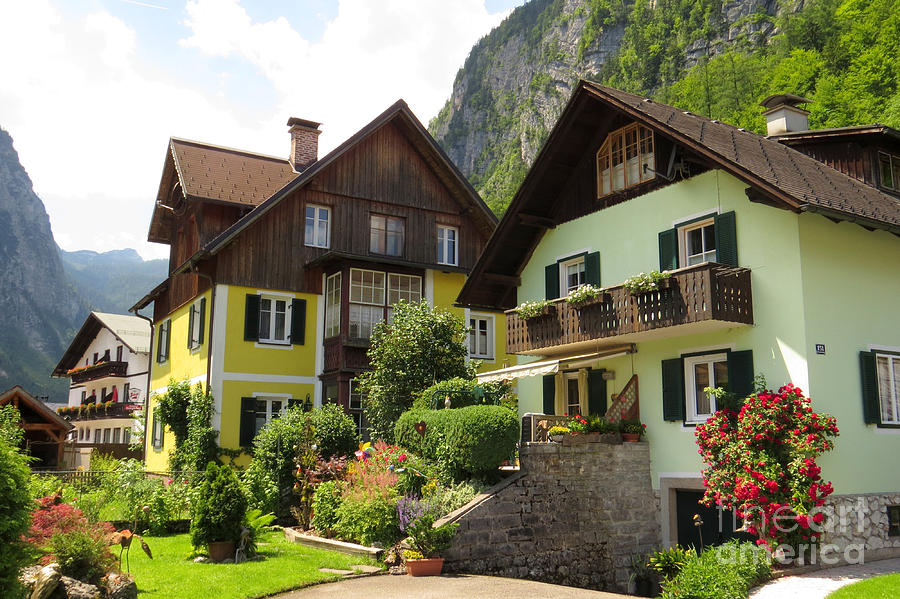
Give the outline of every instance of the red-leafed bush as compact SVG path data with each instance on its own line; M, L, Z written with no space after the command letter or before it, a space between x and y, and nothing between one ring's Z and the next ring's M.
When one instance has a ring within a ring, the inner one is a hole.
M794 548L817 541L823 530L825 515L820 509L833 490L830 482L823 481L815 458L834 447L833 438L838 435L836 420L828 415L814 412L807 397L798 388L788 384L775 393L768 391L748 396L739 412L728 408L717 411L705 424L698 425L695 433L701 457L708 466L704 471L705 503L736 510L739 516L745 519L747 531L759 537L758 543L774 550L781 545L788 545Z

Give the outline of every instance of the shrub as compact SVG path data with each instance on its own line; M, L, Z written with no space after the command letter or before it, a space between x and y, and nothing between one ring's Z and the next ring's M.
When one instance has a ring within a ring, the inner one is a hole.
M457 377L439 382L416 394L413 404L413 409L432 409L435 394L438 398L438 404L437 409L443 409L445 399L449 394L452 408L459 408L474 405L493 405L495 400L499 400L508 394L510 389L509 384L502 382L478 383L476 379Z
M337 481L328 481L321 484L316 488L313 503L313 514L311 522L312 526L318 531L323 534L328 535L332 535L337 519L337 510L341 504L342 484Z
M488 474L497 469L503 461L513 454L519 435L518 418L508 409L498 406L470 406L465 408L445 410L412 410L402 415L396 424L395 431L399 443L427 459L435 461L441 469L443 476L458 480ZM426 434L421 437L414 427L420 420L426 423Z
M688 561L696 558L696 550L692 547L686 548L676 545L670 548L655 552L649 557L648 562L651 568L660 574L663 578L668 579L674 578L681 570Z
M453 484L446 487L442 486L438 486L424 496L425 501L431 506L431 510L437 517L441 517L467 504L484 490L484 486L475 484L471 481L461 481Z
M53 558L59 565L61 574L97 585L105 574L116 569L116 560L109 548L108 535L115 530L109 525L83 525L69 531L56 534L51 538L50 548Z
M400 530L408 535L409 542L413 549L419 552L426 558L434 557L441 551L448 548L459 524L445 524L438 527L433 526L436 518L431 504L411 496L404 496L398 501L397 508Z
M833 491L831 483L822 481L815 457L833 448L833 439L838 433L835 418L814 412L800 389L788 384L775 393L767 391L749 396L738 413L728 408L719 409L706 423L697 426L695 433L701 456L707 466L703 472L705 489L704 499L707 505L719 505L737 512L748 524L748 531L759 536L759 543L768 545L774 552L781 543L795 548L819 539L825 515L820 509L828 495ZM779 526L770 525L776 521L783 524Z
M254 439L252 460L248 470L252 470L251 481L255 487L264 491L264 497L256 507L265 512L274 511L280 518L290 514L289 508L292 501L290 494L280 492L292 487L295 481L295 461L299 447L303 445L305 437L304 431L310 419L310 414L296 406L288 409L280 418L273 420L262 429Z
M668 599L677 597L699 599L746 599L750 588L767 579L770 573L770 560L766 552L750 543L729 542L721 546L709 549L700 555L690 554L675 577L662 581L663 597Z
M210 463L207 467L205 478L200 486L197 499L192 507L192 518L190 530L192 544L196 547L207 546L210 542L225 541L237 541L240 536L240 531L246 515L246 500L237 477L229 466L220 466Z
M378 544L384 547L391 546L402 538L396 513L397 493L392 488L383 493L374 493L369 495L355 494L345 497L335 511L336 520L334 526L334 531L340 538L366 545Z
M279 489L270 472L266 471L261 461L252 460L250 464L240 475L247 498L248 508L257 509L264 513L274 512L278 508L279 496Z
M365 395L363 406L373 439L381 439L392 443L397 418L405 411L411 408L415 395L435 382L462 376L474 377L473 364L467 364L466 329L461 320L448 311L432 307L424 300L414 305L403 301L395 305L392 323L382 322L377 324L374 329L368 354L372 370L360 375L360 389Z
M337 404L327 404L312 411L311 415L314 432L320 455L326 458L334 456L351 455L357 449L359 441L354 420Z
M10 432L7 438L0 438L0 595L13 594L19 585L17 577L19 568L28 562L27 548L22 541L22 535L28 531L31 520L31 511L34 505L28 492L29 472L26 457L6 440L14 436Z

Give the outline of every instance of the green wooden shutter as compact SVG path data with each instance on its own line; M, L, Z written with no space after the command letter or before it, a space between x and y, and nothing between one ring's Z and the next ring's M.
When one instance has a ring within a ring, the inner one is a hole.
M859 358L861 371L863 410L864 423L869 424L880 424L880 404L878 392L878 388L875 352L860 351Z
M736 395L738 399L743 399L753 393L754 387L754 374L752 350L728 352L727 362L728 378L728 390Z
M187 336L187 348L190 349L193 347L193 336L195 317L195 305L191 304L189 311L189 318Z
M291 309L291 343L295 345L303 345L305 341L306 311L306 299L293 299Z
M678 237L677 230L673 228L669 230L663 231L658 234L659 246L659 271L674 270L678 268Z
M543 377L543 414L555 415L555 375L550 374Z
M663 418L667 421L685 420L685 411L683 363L681 358L662 360L662 382Z
M168 359L170 346L170 333L171 319L168 319L159 325L159 334L157 354L157 363L163 363Z
M206 299L205 297L201 299L200 304L199 316L200 320L199 329L199 339L198 343L202 345L204 341L205 329L206 305Z
M164 322L160 323L157 329L157 336L156 343L157 341L156 362L161 364L164 360L164 347L163 349L164 341Z
M164 360L168 360L170 355L171 339L171 319L167 319L165 323L165 329L166 333L165 337Z
M738 266L735 211L731 211L723 214L716 215L714 219L716 243L716 261L719 263L734 266Z
M588 411L590 416L599 415L605 415L607 407L607 396L606 381L603 377L603 369L593 370L588 371Z
M259 320L260 296L256 294L247 294L245 302L245 320L244 339L247 341L258 341L259 337Z
M594 252L592 253L588 253L585 257L585 283L600 287L601 285L600 254L599 252Z
M560 279L558 262L545 267L545 295L546 299L550 300L558 298L560 293L559 279Z
M243 397L241 400L241 405L239 431L239 443L241 447L248 447L252 446L255 435L256 401L254 397Z

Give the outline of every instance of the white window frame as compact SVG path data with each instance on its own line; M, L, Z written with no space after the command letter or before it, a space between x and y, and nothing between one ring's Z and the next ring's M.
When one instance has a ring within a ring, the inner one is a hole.
M687 357L683 357L684 365L685 405L685 424L695 424L704 422L718 410L714 396L709 396L710 408L710 413L700 413L697 409L697 401L695 375L695 365L705 363L709 364L710 384L708 386L714 388L720 385L714 379L715 373L713 364L717 362L725 362L727 369L728 353L720 352Z
M354 388L359 386L359 380L357 376L349 380L349 389L348 410L362 410L363 408L362 403L363 405L364 394L360 393L354 393ZM354 394L360 399L358 405L354 405Z
M579 374L578 370L573 372L567 372L563 374L565 386L565 402L564 407L569 416L574 418L575 415L582 415L586 417L588 415L583 413L587 410L581 409L587 404L581 396L581 391L578 387L579 383ZM575 382L578 399L578 410L573 413L570 408L572 404L569 403L569 388L571 381Z
M324 338L330 338L340 335L341 315L341 295L342 273L338 272L327 277L325 287L325 323Z
M291 317L293 296L267 293L260 293L259 324L259 334L258 343L262 344L277 345L290 345ZM285 301L285 307L284 314L285 318L284 325L284 338L280 339L272 336L274 334L277 314L275 307L277 301ZM262 333L263 311L263 302L269 300L271 308L269 311L269 337L263 337Z
M373 305L384 306L387 283L387 277L385 272L373 270L354 268L350 268L350 274L349 299L350 303ZM368 290L372 290L372 300L368 300L364 299L364 292ZM368 285L365 280L365 274L372 274L372 284ZM360 273L360 282L355 284L354 280L354 273ZM380 289L375 283L379 275L381 279Z
M559 262L560 290L560 297L565 297L574 290L584 285L586 281L586 272L585 255L575 257L565 260ZM568 267L581 265L580 273L582 282L573 287L568 286Z
M679 256L679 265L686 266L691 266L708 262L715 262L717 248L707 249L704 244L703 252L700 254L689 255L688 251L688 234L692 231L708 227L713 227L713 236L715 240L715 216L711 216L683 225L677 227L678 234ZM700 261L691 263L689 258L698 256L701 256ZM709 258L707 254L713 254Z
M900 355L880 352L875 351L875 370L879 402L879 419L881 424L890 425L900 425L900 380L897 380L895 373L895 367L894 363L900 363ZM879 359L883 359L887 360L888 380L884 381L880 374L878 363ZM894 419L887 419L885 416L888 404L894 416ZM882 392L886 386L891 396L887 397Z
M306 204L304 211L304 218L305 222L304 233L304 241L305 245L311 247L326 248L330 248L330 240L331 208L327 206L312 204ZM324 219L325 227L324 239L321 239L319 224L323 221L322 216L320 211L324 211L325 215ZM306 212L312 208L313 212L312 217ZM311 228L312 234L309 233Z
M202 318L201 301L203 300L198 299L190 306L190 312L189 323L191 323L192 327L188 332L190 343L190 351L198 351L202 344L202 340L200 338L200 331L202 327Z
M469 357L473 359L488 360L495 360L495 315L472 312L469 316L469 325L468 343ZM480 321L486 322L486 335L487 353L481 353L477 351L478 336L477 326Z
M459 228L452 226L439 224L437 227L437 263L440 264L454 266L458 265ZM452 231L452 241L448 234Z
M882 187L896 191L900 191L900 156L894 155L886 152L878 151L878 166L880 182ZM891 176L891 181L889 186L885 180L882 166L885 161Z
M655 136L653 130L641 124L633 123L609 133L606 139L596 154L596 169L597 197L602 198L615 192L635 186L655 178Z
M280 418L287 412L289 401L291 399L290 395L271 394L259 395L254 394L253 397L257 403L254 407L254 424L255 430L254 439L260 430L272 422L273 419ZM262 427L257 428L258 418L257 418L259 402L263 402L266 404L265 417L265 422ZM276 411L273 406L273 402L281 402L280 408Z
M409 303L418 303L422 298L422 277L417 275L411 275L399 273L388 273L387 294L387 305L392 306L401 301L406 301ZM399 283L402 281L408 281L407 289L401 289ZM418 291L413 291L413 283L418 283Z
M375 326L384 320L384 307L365 304L351 303L349 307L349 337L355 339L370 339Z

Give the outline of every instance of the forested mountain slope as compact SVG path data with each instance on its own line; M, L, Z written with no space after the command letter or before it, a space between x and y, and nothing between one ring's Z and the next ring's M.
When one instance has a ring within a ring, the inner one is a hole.
M428 128L498 215L506 208L579 77L653 97L661 101L762 133L765 128L759 101L773 93L795 93L812 99L810 122L816 128L880 122L900 127L900 0L739 0L727 3L721 0L532 0L514 11L504 22L476 44L456 78L450 99Z

